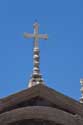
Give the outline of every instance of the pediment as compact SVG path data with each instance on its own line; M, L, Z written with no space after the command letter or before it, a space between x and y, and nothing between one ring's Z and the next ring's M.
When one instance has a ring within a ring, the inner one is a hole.
M1 99L0 100L0 113L1 113L12 110L16 108L19 108L29 106L37 106L35 105L43 106L54 107L61 110L68 112L72 114L77 114L82 116L83 118L83 105L79 103L79 102L64 95L44 85L39 84L39 85L34 86L30 88L17 93L9 96L5 98Z

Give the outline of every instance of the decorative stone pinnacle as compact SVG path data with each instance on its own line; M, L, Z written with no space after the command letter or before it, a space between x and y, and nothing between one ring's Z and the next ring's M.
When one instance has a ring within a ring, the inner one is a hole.
M44 84L44 82L42 78L42 75L40 73L40 66L39 68L40 62L40 54L39 56L40 52L38 42L39 39L46 39L44 40L48 39L48 35L46 34L38 34L39 28L39 24L36 22L33 24L34 32L33 34L25 33L24 32L24 37L27 38L33 38L34 40L33 55L33 72L30 80L29 83L28 87L31 87L38 84Z
M80 79L81 89L80 90L82 94L81 93L82 97L80 99L80 103L83 103L83 79Z

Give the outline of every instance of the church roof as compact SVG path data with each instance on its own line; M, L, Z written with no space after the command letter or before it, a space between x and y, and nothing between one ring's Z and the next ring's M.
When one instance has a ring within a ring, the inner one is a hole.
M83 105L81 104L77 101L62 94L44 85L41 84L37 85L36 85L32 87L19 92L15 94L9 96L2 99L0 99L0 113L2 113L12 109L13 106L15 110L15 106L23 102L25 102L37 97L43 98L43 99L48 101L53 104L53 106L57 108L65 111L72 114L77 114L83 117Z

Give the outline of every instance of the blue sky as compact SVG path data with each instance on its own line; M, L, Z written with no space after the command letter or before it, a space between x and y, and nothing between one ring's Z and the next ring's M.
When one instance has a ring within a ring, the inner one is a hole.
M27 40L23 38L23 34L24 32L28 32L32 33L33 31L33 24L35 20L36 19L37 19L40 25L40 33L47 33L49 37L48 41L40 40L40 47L41 51L40 53L41 57L40 62L41 60L41 72L45 81L47 85L62 93L75 99L79 100L80 96L81 96L80 89L80 78L83 78L83 0L0 0L0 98L4 97L22 90L27 88L28 84L32 71L33 64L32 61L32 55L33 41L32 39Z

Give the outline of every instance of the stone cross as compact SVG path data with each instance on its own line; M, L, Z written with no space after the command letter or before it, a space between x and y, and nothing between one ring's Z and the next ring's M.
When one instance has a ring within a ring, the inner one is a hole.
M34 30L34 33L33 34L25 33L24 32L24 37L27 38L33 38L34 40L33 56L33 63L34 67L33 68L33 72L31 80L29 82L29 87L31 87L35 85L44 83L42 77L40 73L40 67L39 69L40 60L39 62L40 57L39 54L40 50L39 52L38 40L40 39L44 39L47 40L48 39L48 35L46 34L38 34L39 29L39 25L36 21L33 26Z
M34 48L38 48L38 40L41 39L46 39L44 40L48 39L48 35L46 34L38 34L39 28L39 24L37 22L33 25L34 29L34 33L33 34L25 33L24 32L24 37L27 38L33 38L34 40Z

